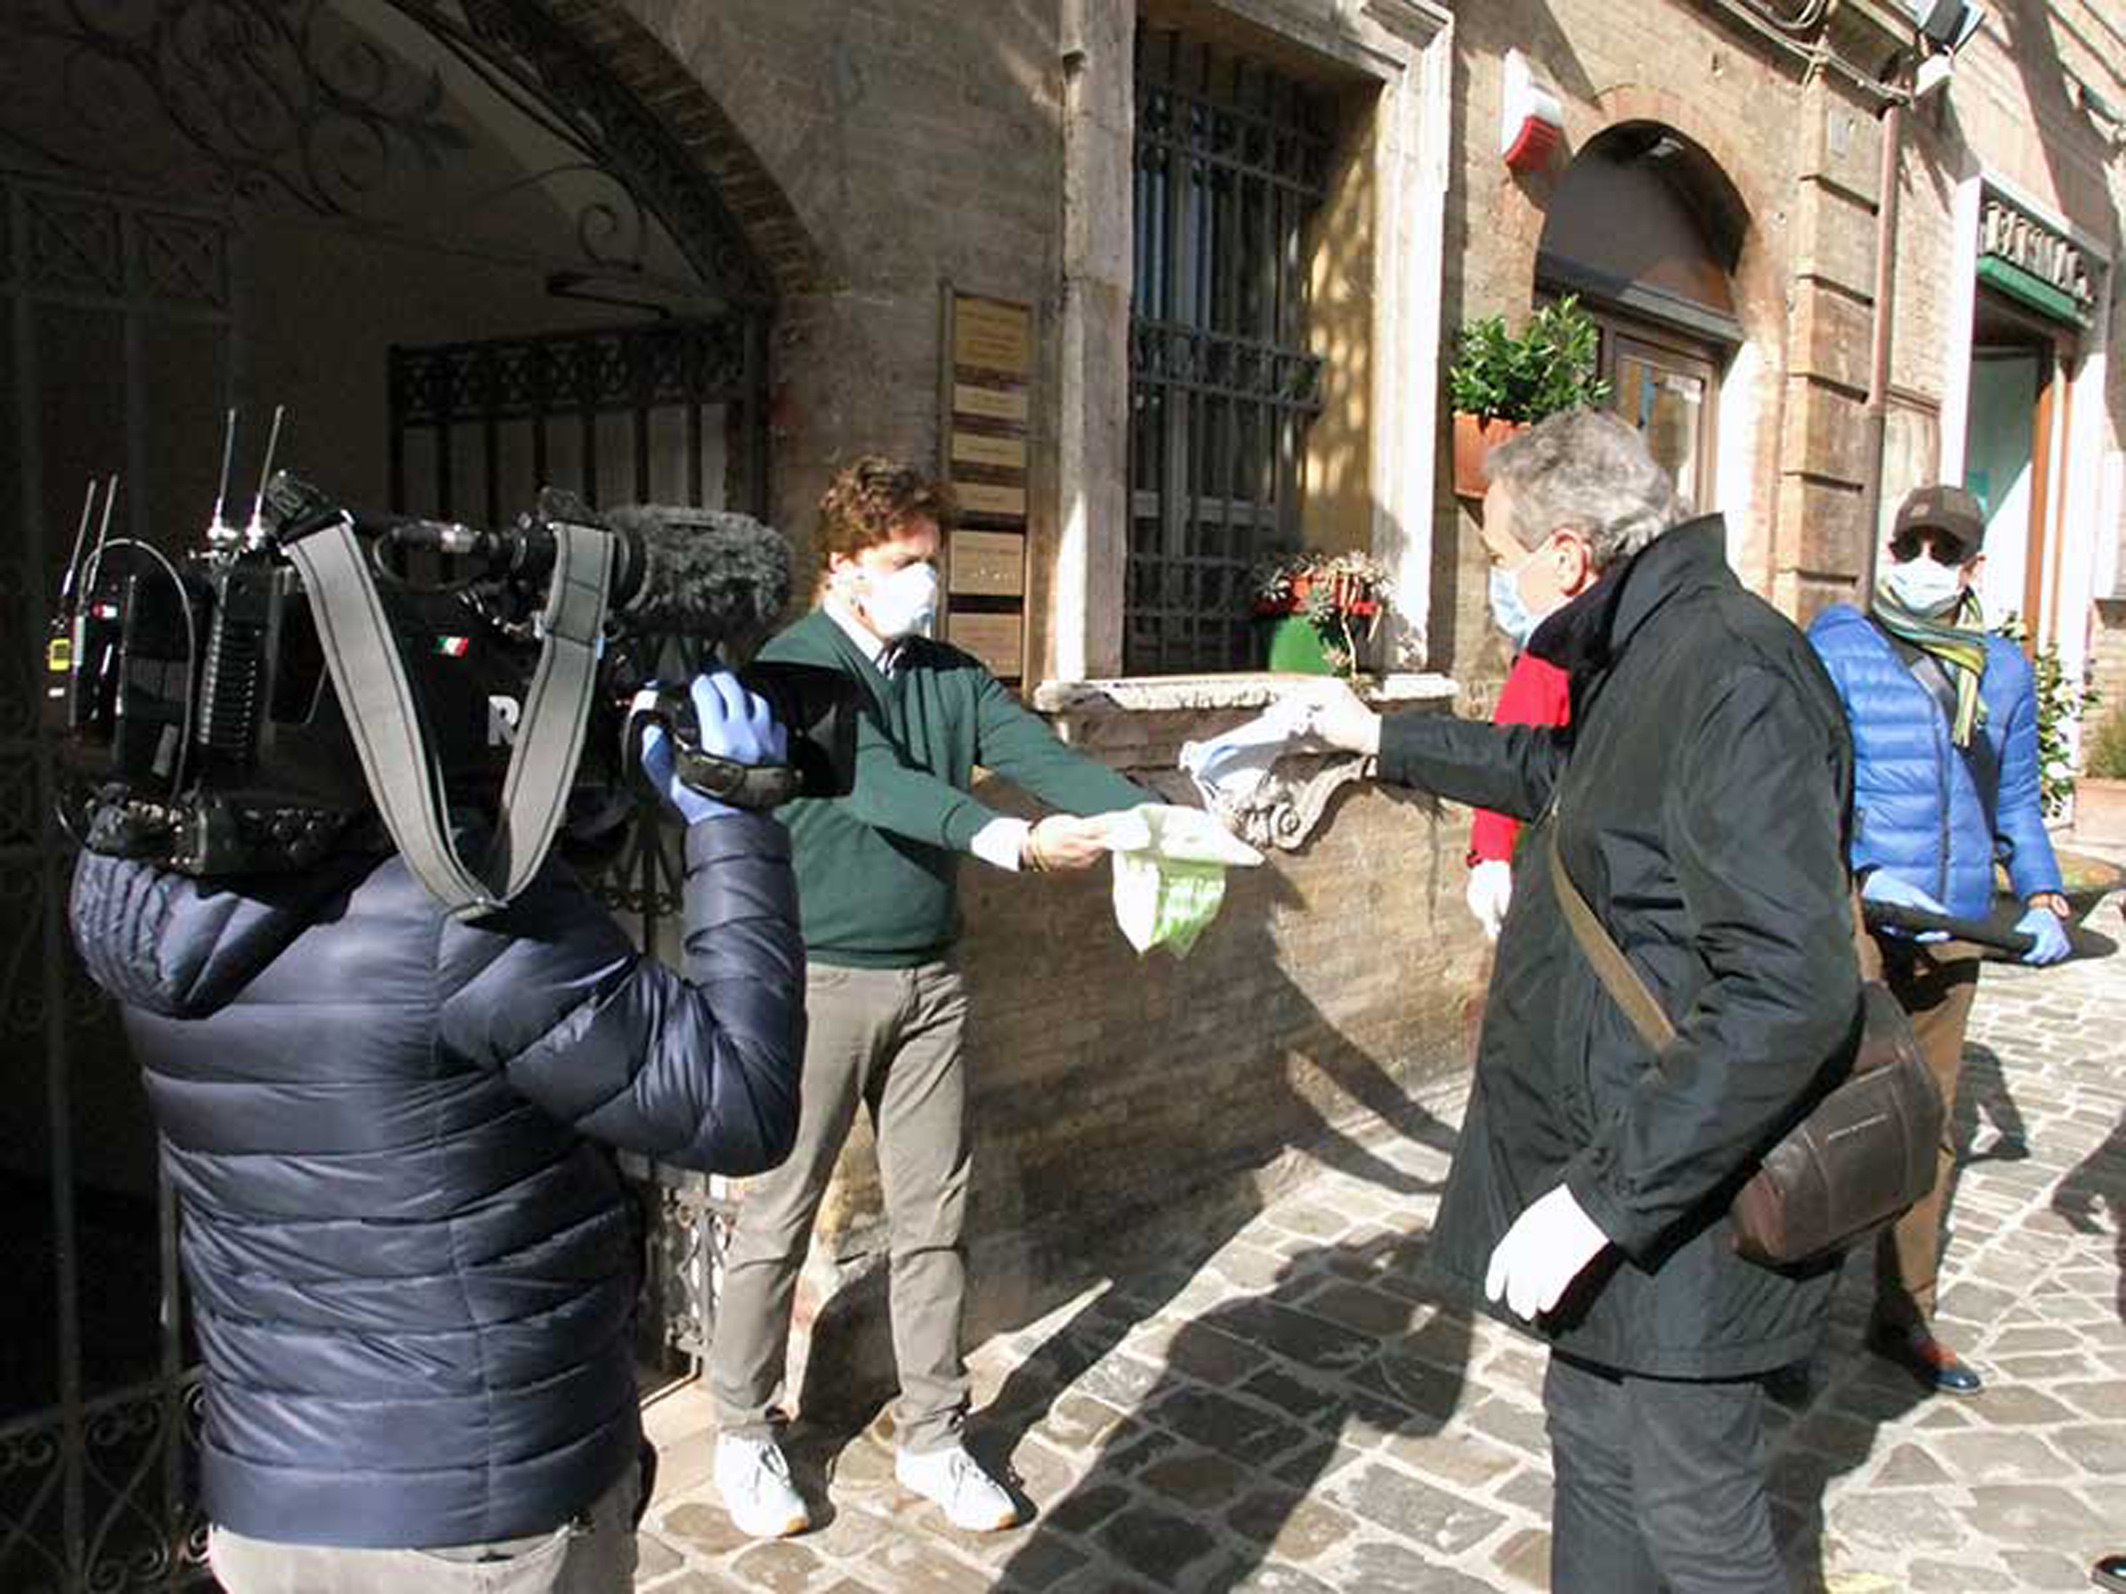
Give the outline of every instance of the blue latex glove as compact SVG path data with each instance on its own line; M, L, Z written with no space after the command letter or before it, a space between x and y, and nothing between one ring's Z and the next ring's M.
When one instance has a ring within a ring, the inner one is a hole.
M1880 867L1866 874L1861 891L1863 899L1935 915L1948 916L1945 906L1923 891L1902 881ZM1946 931L1910 932L1886 925L1880 927L1881 933L1900 936L1920 943L1944 941L1948 938Z
M2022 956L2021 961L2031 965L2046 965L2060 961L2069 954L2070 946L2062 921L2049 907L2036 906L2030 908L2014 927L2017 932L2031 935L2036 939L2033 948Z
M762 699L750 693L726 670L697 676L690 684L689 693L698 724L700 749L748 765L785 762L787 754L786 733ZM689 824L713 816L736 812L732 807L684 784L676 774L676 757L670 738L661 725L652 724L643 731L640 762L652 784Z

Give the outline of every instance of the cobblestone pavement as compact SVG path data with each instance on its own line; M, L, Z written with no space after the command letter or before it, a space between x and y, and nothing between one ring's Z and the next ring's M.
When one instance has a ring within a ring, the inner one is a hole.
M1432 1307L1411 1280L1436 1204L1325 1167L1297 1193L1273 1204L1200 1261L1117 1280L977 1352L977 1452L1008 1462L1038 1516L1006 1535L962 1536L893 1481L890 1448L875 1427L848 1444L796 1435L797 1468L825 1524L796 1540L750 1545L738 1538L705 1483L710 1443L698 1393L652 1406L667 1476L645 1534L641 1590L694 1594L740 1589L829 1594L958 1594L962 1591L1258 1590L1289 1594L1541 1589L1547 1585L1549 1477L1539 1398L1541 1351L1495 1323ZM1858 1345L1869 1294L1864 1258L1849 1261L1809 1400L1797 1413L1772 1407L1779 1518L1803 1587L1842 1593L2086 1589L2089 1561L2126 1543L2126 952L2047 972L1988 966L1966 1054L1961 1114L1971 1141L1953 1199L1941 1310L1943 1332L1990 1375L1976 1399L1931 1396ZM1447 1163L1439 1149L1390 1136L1372 1148L1407 1175L1434 1182ZM2126 936L2115 897L2091 921L2115 940Z

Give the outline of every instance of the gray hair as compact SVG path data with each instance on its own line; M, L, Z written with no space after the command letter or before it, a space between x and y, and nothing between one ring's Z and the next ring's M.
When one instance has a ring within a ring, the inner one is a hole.
M1508 486L1513 535L1525 546L1534 548L1559 529L1577 532L1587 539L1598 572L1638 552L1683 517L1683 507L1668 472L1652 459L1639 433L1609 412L1583 408L1550 416L1491 452L1485 464L1491 481Z

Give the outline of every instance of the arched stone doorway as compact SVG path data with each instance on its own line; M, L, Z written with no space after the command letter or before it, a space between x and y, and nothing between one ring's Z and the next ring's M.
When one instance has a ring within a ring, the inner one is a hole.
M1607 128L1579 150L1550 199L1537 260L1537 290L1545 295L1578 294L1601 327L1601 368L1611 385L1610 406L1645 433L1653 453L1675 474L1680 490L1702 510L1714 507L1720 491L1718 425L1722 377L1744 337L1733 281L1748 228L1748 214L1734 186L1704 149L1673 129L1652 121L1626 121Z
M604 501L662 499L763 510L768 499L767 348L778 297L809 268L803 241L699 86L615 5L581 5L572 30L530 0L20 0L0 13L0 482L9 491L0 580L12 666L0 676L0 1033L18 1064L0 1101L0 1184L12 1198L6 1257L17 1281L0 1312L10 1365L0 1384L0 1587L70 1589L176 1588L205 1580L183 1435L197 1393L174 1263L174 1208L156 1173L151 1126L109 1005L82 979L64 943L68 856L52 823L51 757L36 720L41 689L25 639L42 637L89 480L120 479L114 527L174 552L196 544L213 504L227 410L242 414L229 516L247 519L273 408L288 412L279 457L354 504L506 521L544 479ZM674 1338L696 1331L695 1197L668 1190L662 1235ZM654 918L668 875L646 847L615 891ZM743 229L711 169L748 181Z

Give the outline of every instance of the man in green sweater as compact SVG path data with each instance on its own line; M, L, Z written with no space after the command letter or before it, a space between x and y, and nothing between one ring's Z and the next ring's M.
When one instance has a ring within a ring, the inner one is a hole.
M1158 799L1063 744L973 658L925 635L935 612L940 524L950 516L945 490L909 467L869 455L840 470L821 501L819 606L765 648L763 657L837 669L865 688L854 788L845 798L796 800L780 812L790 833L808 963L808 1034L797 1145L783 1166L747 1186L726 1259L709 1365L720 1428L713 1475L740 1530L761 1538L801 1532L810 1521L776 1440L774 1401L782 1384L795 1285L822 1198L860 1102L873 1117L889 1231L889 1302L901 1395L895 1409L898 1479L966 1531L1000 1530L1016 1521L1016 1505L961 1444L969 1388L960 1342L965 1283L962 1231L969 1172L962 1038L966 1001L955 952L960 927L955 879L964 853L1006 870L1085 869L1104 856L1102 820L1088 817ZM991 811L969 793L977 764L1011 780L1061 812L1032 823Z

